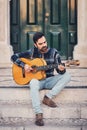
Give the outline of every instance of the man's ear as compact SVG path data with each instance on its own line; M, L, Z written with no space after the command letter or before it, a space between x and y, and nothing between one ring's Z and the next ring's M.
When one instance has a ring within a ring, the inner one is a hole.
M34 45L37 49L37 44L35 43L34 44Z

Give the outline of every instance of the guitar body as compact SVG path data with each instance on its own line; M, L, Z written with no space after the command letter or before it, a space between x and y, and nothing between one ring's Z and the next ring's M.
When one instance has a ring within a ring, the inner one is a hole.
M16 83L20 85L25 85L29 83L32 79L36 79L40 80L46 78L46 76L45 71L42 70L38 71L34 70L36 71L32 71L28 73L24 72L26 71L21 67L20 67L15 64L13 64L12 70L13 78ZM20 58L21 60L22 61L32 67L32 66L36 66L38 69L39 66L43 66L46 65L45 59L44 61L42 58L36 58L32 60L30 59Z

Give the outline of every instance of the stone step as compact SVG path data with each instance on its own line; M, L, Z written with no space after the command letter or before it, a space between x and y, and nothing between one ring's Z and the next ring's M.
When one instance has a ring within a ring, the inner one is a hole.
M13 126L3 127L5 126L0 127L0 130L87 130L87 127L82 126L81 128L81 126L75 127L67 127L63 126L61 127L57 126L53 126L50 124L51 125L47 125L40 127L35 125L25 126L18 126L20 127Z
M44 118L46 125L46 127L42 127L43 130L43 128L50 129L48 128L52 129L52 128L63 130L63 129L68 130L86 130L87 128L87 77L86 72L87 70L81 70L75 69L69 70L72 76L70 83L60 92L60 94L55 97L54 100L57 103L58 107L53 109L42 104L41 103L43 110L44 114ZM32 129L36 128L34 124L35 115L32 109L30 94L29 87L27 86L22 86L16 85L12 77L11 69L1 69L2 73L0 73L0 129L13 130L17 129L19 130L23 129L24 130ZM40 96L42 102L43 96L50 90L42 90L41 92L40 90ZM75 126L76 127L71 127L71 126ZM62 127L60 126L64 126L64 128ZM84 74L85 72L85 76Z
M75 88L79 88L77 87L82 88L87 88L87 69L68 69L66 70L70 73L71 77L71 81L68 83L66 87L68 88L72 88L70 87ZM0 87L21 87L21 86L16 84L13 79L12 74L12 69L10 68L0 68ZM22 87L26 87L27 85L26 86L22 86ZM54 72L55 74L57 73L55 72Z
M51 108L43 104L41 104L42 108L43 108L44 116L45 119L48 125L49 121L52 125L53 121L56 126L56 124L61 125L66 125L85 126L87 125L87 89L65 89L54 99L58 106L57 108ZM29 122L34 122L35 115L32 109L31 99L30 98L29 89L27 88L0 88L1 95L0 96L0 125L20 125L24 123L24 125L29 125ZM41 100L46 92L50 90L44 90L40 92Z
M0 88L0 104L13 104L11 103L17 104L15 103L27 104L31 103L30 92L29 88L24 88L25 87L21 88ZM54 99L55 102L58 103L75 103L80 104L82 103L87 104L87 89L85 88L83 89L79 88L75 89L77 88L66 88L62 90ZM40 97L42 101L44 95L49 91L51 90L43 90L41 91L40 92Z
M83 119L87 119L87 106L86 104L82 104L76 105L78 104L72 104L68 103L66 104L58 104L58 107L54 108L51 108L42 104L41 105L43 109L44 115L44 117L48 119L48 118L53 119L81 119L79 118ZM9 104L11 105L6 104L2 105L0 103L0 117L4 117L9 118L7 117L12 118L10 117L17 118L15 117L20 118L20 117L23 118L28 118L30 119L35 117L33 116L35 116L33 111L32 106L31 104Z
M63 126L87 126L87 116L85 119L85 117L83 118L80 111L75 109L75 107L73 111L70 111L72 112L69 111L73 109L73 106L72 109L70 109L66 110L65 112L61 110L58 109L60 109L62 108L57 109L60 110L58 111L57 111L54 113L55 110L48 110L44 108L43 111L44 109L44 121L47 126L58 126L56 127ZM29 126L34 124L35 120L35 115L33 114L31 114L31 110L30 108L28 109L27 107L27 109L20 107L19 109L17 108L18 109L14 108L13 110L12 106L10 109L6 108L3 111L3 113L0 109L0 126ZM81 118L80 116L81 114ZM85 112L84 113L85 115ZM29 117L30 116L32 117Z

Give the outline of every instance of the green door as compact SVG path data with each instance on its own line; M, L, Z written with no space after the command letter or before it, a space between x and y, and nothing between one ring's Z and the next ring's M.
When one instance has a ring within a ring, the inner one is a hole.
M19 52L24 51L32 47L33 46L33 42L32 39L33 35L36 31L40 31L44 32L45 36L46 36L48 44L50 47L54 47L59 51L62 56L63 59L67 59L68 57L72 57L73 50L74 46L76 43L76 4L76 0L11 0L11 41L12 47L13 45L14 52ZM75 18L74 16L75 13ZM70 22L71 19L71 24Z
M67 0L45 0L45 6L44 4L45 12L45 20L44 18L45 22L44 20L45 26L44 24L45 31L46 37L47 35L48 43L49 43L51 47L55 47L60 53L62 55L63 59L66 59L67 58L68 46L68 21L67 17L68 13L67 8Z

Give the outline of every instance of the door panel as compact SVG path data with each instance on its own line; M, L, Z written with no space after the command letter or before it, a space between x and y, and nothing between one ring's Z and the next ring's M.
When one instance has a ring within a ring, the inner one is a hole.
M35 31L42 31L43 33L43 26L42 28L43 24L42 26L43 15L42 13L43 5L41 0L38 2L36 1L38 0L20 0L20 10L21 14L20 17L20 21L21 37L21 51L23 51L27 49L28 49L33 46L33 44L32 37Z
M65 0L46 0L45 3L45 33L47 37L48 41L48 43L49 43L51 47L55 47L62 55L63 59L66 59L68 50L68 45L66 41L68 41L67 37L68 35L67 31L68 32L67 16L67 0L63 1Z
M18 52L16 51L20 50L20 37L19 32L20 34L19 29L19 23L20 25L19 20L20 22L19 13L19 1L17 0L11 0L10 5L10 41L12 42L10 42L13 47L14 52Z
M67 59L69 57L73 57L72 52L75 45L77 41L77 32L76 28L77 24L76 18L77 14L76 15L77 4L77 0L11 0L11 44L13 45L14 51L15 52L25 51L33 46L33 39L32 41L33 34L37 31L43 31L47 39L48 45L57 49L62 56L63 59Z

